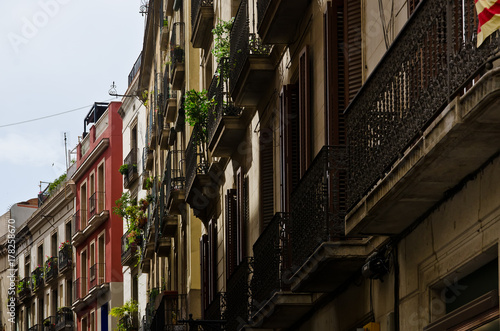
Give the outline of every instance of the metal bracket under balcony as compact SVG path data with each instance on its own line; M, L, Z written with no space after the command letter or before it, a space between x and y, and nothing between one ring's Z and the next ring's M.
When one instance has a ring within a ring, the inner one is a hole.
M276 292L252 317L249 324L251 329L285 329L289 328L310 311L313 307L314 301L313 294L308 293Z
M214 15L213 0L192 0L192 4L197 3L199 6L192 6L193 10L192 17L192 31L191 42L194 48L206 48L212 40L211 32L214 26Z
M309 3L309 0L257 0L258 18L258 31L265 44L287 44L293 41L295 35L300 22Z

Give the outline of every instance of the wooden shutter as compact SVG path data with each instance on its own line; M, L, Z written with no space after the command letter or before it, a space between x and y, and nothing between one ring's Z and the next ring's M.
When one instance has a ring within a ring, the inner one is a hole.
M208 265L209 269L208 290L208 297L209 303L212 303L215 297L217 290L217 234L216 219L212 219L208 225Z
M248 215L248 200L247 187L243 173L240 167L237 172L237 206L238 210L237 215L237 246L236 250L237 254L237 265L241 264L240 263L246 255L245 244L245 224L247 223Z
M311 70L308 45L306 45L301 52L299 56L299 132L300 142L299 146L300 168L300 177L302 177L308 168L311 162L311 148L312 144L311 135Z
M271 220L274 214L274 172L273 133L272 126L268 125L261 128L260 141L260 187L261 201L260 201L262 225L262 229L265 229Z
M299 181L300 169L299 134L299 114L298 85L287 85L283 87L280 99L280 125L281 147L281 208L283 212L289 211L289 199L291 193Z
M237 256L236 252L237 242L236 244L237 232L236 221L237 217L236 212L237 208L236 197L236 190L234 189L227 190L225 205L226 225L226 263L227 279L231 276L235 269L237 264Z
M346 69L346 106L355 96L362 84L362 44L361 21L361 0L346 0L345 9L345 22L344 27L345 35L344 40L346 41L345 45Z
M208 308L209 302L209 292L208 287L209 279L208 246L208 236L203 234L200 240L200 244L201 276L202 290L201 288L203 311Z

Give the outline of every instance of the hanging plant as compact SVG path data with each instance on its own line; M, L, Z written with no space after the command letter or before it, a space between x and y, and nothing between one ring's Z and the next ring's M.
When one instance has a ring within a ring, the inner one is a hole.
M213 97L210 101L207 96L207 91L205 90L198 92L193 89L186 92L185 96L184 105L185 114L186 120L190 126L194 127L198 127L201 129L201 133L197 139L199 141L206 142L206 130L208 118L209 111L212 111L215 105L215 101Z

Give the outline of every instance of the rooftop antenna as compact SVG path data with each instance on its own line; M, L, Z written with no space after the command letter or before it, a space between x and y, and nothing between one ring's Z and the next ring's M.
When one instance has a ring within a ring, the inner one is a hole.
M66 168L67 170L69 166L68 163L68 156L67 143L67 139L66 132L64 132L64 142L65 156L65 160Z

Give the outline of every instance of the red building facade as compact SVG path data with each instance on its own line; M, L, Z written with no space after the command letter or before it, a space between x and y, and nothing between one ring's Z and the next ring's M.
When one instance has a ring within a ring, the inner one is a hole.
M122 102L95 103L85 119L83 139L79 143L77 149L77 169L72 178L76 185L75 212L73 219L73 230L72 243L76 253L75 276L73 286L73 309L77 315L77 330L112 330L115 326L109 316L110 307L122 305L122 291L117 291L123 280L121 261L121 247L122 219L112 213L116 200L120 198L122 191L122 177L119 172L119 168L122 163L122 122L118 112Z

